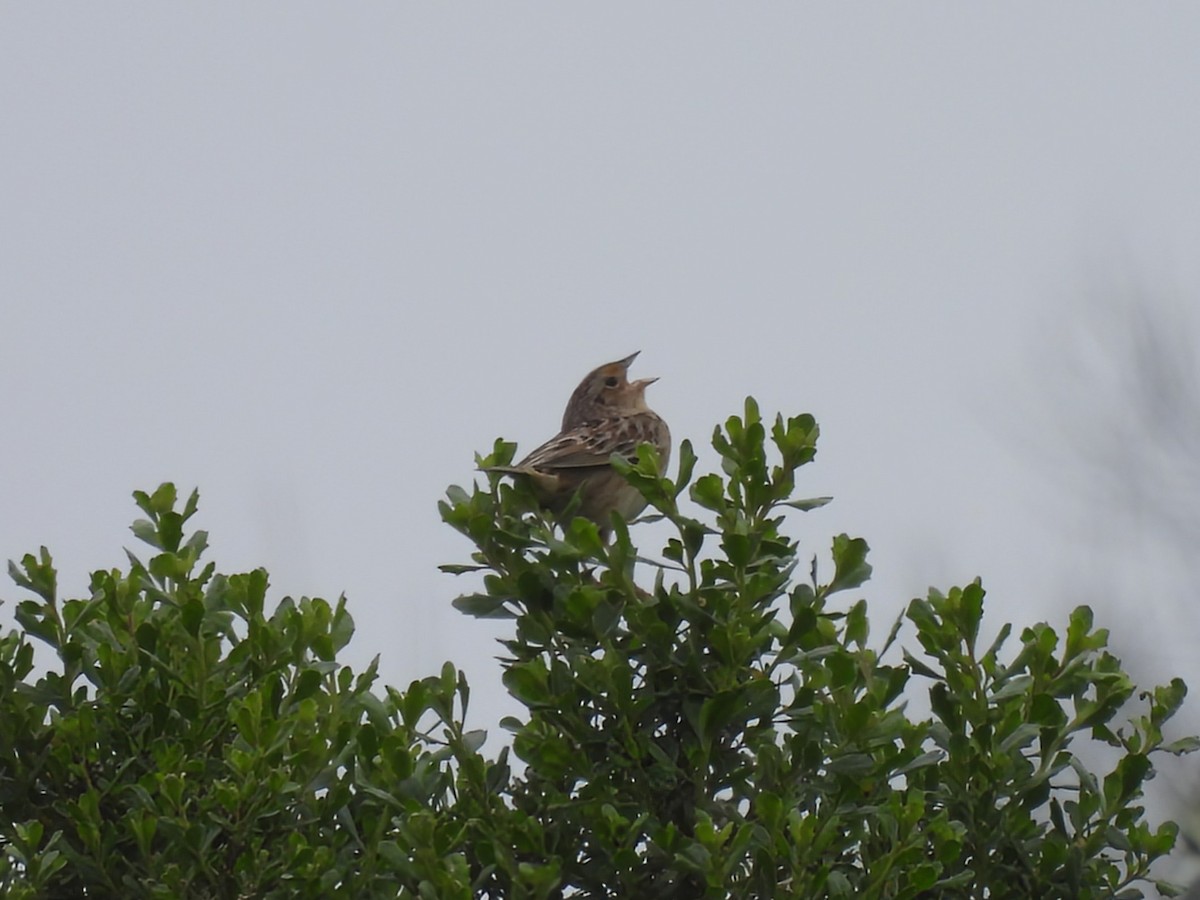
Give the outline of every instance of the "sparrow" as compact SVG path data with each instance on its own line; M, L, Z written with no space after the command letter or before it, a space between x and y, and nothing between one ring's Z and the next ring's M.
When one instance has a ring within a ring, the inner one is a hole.
M639 444L648 443L656 448L662 475L669 460L671 441L668 425L645 404L645 388L659 379L651 377L630 382L626 374L638 351L625 358L596 368L581 381L566 405L559 434L531 452L516 465L488 469L528 480L541 506L560 517L577 494L580 500L573 512L595 523L605 541L612 529L611 512L627 521L646 507L645 497L612 468L611 459L614 455L636 463Z

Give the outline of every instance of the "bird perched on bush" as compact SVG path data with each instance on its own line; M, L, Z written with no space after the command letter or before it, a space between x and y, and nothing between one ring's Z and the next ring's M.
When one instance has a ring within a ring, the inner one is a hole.
M648 443L656 448L662 472L666 468L672 442L667 424L645 404L645 389L658 378L629 381L626 372L639 353L635 352L626 358L600 366L588 374L573 392L564 412L560 433L540 446L515 465L488 469L528 479L540 504L556 515L564 513L577 493L580 500L573 513L595 522L604 538L612 530L610 514L616 511L625 521L634 517L647 505L642 495L611 467L611 458L615 455L636 463L638 445Z

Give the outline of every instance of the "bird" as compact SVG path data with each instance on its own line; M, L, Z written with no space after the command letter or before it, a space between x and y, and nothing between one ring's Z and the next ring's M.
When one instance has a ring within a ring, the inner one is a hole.
M614 454L634 464L639 446L647 442L656 449L662 475L670 457L671 437L667 423L645 404L645 390L657 377L628 381L628 369L641 351L598 367L587 374L573 392L565 408L559 433L514 465L490 467L487 471L509 474L528 481L539 504L560 519L568 510L595 523L604 541L612 531L611 513L615 513L628 522L646 507L646 499L611 466ZM580 499L577 506L570 505L576 496Z

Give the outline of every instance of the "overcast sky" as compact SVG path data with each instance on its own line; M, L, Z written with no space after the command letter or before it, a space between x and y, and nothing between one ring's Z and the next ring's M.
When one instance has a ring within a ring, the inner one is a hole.
M359 629L346 660L359 668L378 652L385 681L401 686L453 659L472 677L478 727L506 712L494 665L496 627L459 616L449 602L466 584L437 572L438 563L465 561L470 546L438 521L436 503L447 484L471 480L474 454L502 435L528 449L553 434L570 391L589 368L641 349L634 374L662 376L648 396L677 436L699 444L752 393L767 412L815 413L824 431L817 460L801 477L801 492L837 498L796 523L810 553L842 530L868 539L877 575L864 592L879 612L878 633L913 595L983 576L992 622L1064 621L1098 566L1144 588L1149 567L1119 540L1101 558L1082 536L1052 429L1064 403L1087 411L1092 382L1062 381L1097 287L1127 278L1188 302L1200 296L1200 6L1126 3L688 4L6 4L0 17L0 388L3 398L0 558L50 547L66 594L84 591L89 570L123 564L135 511L129 492L168 480L202 490L200 516L223 572L267 566L276 594L348 595ZM1196 664L1162 636L1163 616L1144 594L1133 601L1169 674ZM1118 536L1125 525L1101 507L1090 512Z

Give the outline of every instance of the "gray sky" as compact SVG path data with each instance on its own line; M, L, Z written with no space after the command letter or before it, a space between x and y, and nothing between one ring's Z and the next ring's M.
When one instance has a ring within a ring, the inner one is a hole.
M502 435L527 449L553 434L569 391L590 367L642 349L635 373L662 376L649 397L677 436L705 446L712 428L753 393L766 411L813 412L824 429L817 463L804 472L801 491L837 500L796 523L812 552L841 530L869 539L877 576L867 589L883 630L911 595L984 576L992 622L1065 621L1073 575L1096 565L1039 446L1063 349L1097 281L1136 270L1183 296L1200 297L1200 123L1200 7L1182 4L689 4L531 4L6 4L0 18L0 373L6 437L0 492L0 557L50 546L67 592L82 592L90 569L122 564L135 511L129 493L168 479L203 492L200 517L222 571L267 566L277 594L348 595L360 629L347 659L358 668L378 652L385 681L401 686L453 659L472 677L480 727L507 710L492 664L494 627L455 614L448 601L467 585L435 570L467 556L469 545L439 522L435 505L446 485L472 479L472 454ZM1108 556L1104 563L1135 573L1142 563Z

